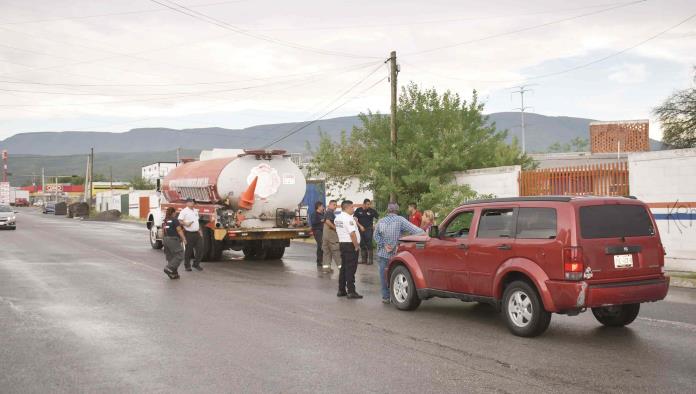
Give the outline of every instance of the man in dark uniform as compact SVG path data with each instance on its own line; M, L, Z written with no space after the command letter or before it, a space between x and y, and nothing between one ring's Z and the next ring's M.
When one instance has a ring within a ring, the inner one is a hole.
M315 241L317 242L316 259L317 267L322 267L323 257L323 251L322 247L324 219L324 205L320 200L315 203L315 209L312 213L310 217L311 226Z
M362 207L357 208L354 213L354 216L357 220L361 238L361 245L360 243L361 251L360 253L361 257L361 263L369 265L373 264L373 248L372 243L374 231L374 223L378 218L378 214L376 210L371 207L371 199L365 199Z

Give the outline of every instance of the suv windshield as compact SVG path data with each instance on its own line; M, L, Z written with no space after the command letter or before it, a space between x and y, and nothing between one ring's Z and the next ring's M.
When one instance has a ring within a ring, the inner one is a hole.
M12 212L12 209L8 206L0 206L0 212Z
M633 237L638 236L651 236L655 234L654 227L649 215L643 206L639 205L622 205L614 204L612 205L605 205L585 206L580 208L580 224L582 237L586 239L601 238Z

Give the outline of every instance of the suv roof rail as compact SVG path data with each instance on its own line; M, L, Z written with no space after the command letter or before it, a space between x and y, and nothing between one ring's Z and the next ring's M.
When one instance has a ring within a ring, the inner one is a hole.
M509 202L539 201L545 201L568 202L574 198L571 196L529 196L527 197L511 197L503 198L481 199L465 201L460 205L466 205L486 203Z

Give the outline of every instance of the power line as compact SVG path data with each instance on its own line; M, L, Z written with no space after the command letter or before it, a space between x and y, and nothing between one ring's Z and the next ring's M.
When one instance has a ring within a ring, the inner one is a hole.
M233 31L239 34L260 40L295 49L302 50L324 55L329 55L356 58L376 58L376 57L326 50L303 45L251 32L228 23L219 19L211 17L207 15L189 8L170 0L163 0L168 2L167 3L157 0L149 0L152 2L159 4L176 12L186 15L195 19L209 23L225 29Z
M564 22L581 18L598 14L633 5L646 2L648 0L639 0L628 3L625 3L595 11L569 17L559 19L544 23L526 27L486 36L474 39L423 50L407 53L406 56L419 55L432 52L475 43L514 34L545 27Z
M303 130L327 116L351 101L349 100L324 113L314 120L308 122L303 125L292 130L283 136L263 146L264 149L276 144ZM340 100L361 84L380 69L382 66L381 62L377 67L364 77L360 79L328 104L325 106L329 106ZM382 78L359 94L361 94L375 86L380 82L384 80L384 78Z
M409 64L410 67L419 68L425 72L441 78L465 81L475 83L516 83L522 81L527 81L547 78L571 72L591 66L621 55L647 43L671 31L695 18L696 14L693 14L688 17L675 24L648 37L630 46L597 59L568 68L559 71L511 80L472 80L437 74L423 68Z
M156 84L152 83L132 84L95 84L73 83L53 83L16 81L0 80L0 83L14 84L67 87L167 87L186 86L209 85L221 85L234 83L259 81L288 78L298 76L306 76L315 75L352 68L356 66L365 66L374 64L374 61L367 62L354 64L304 73L297 73L274 76L253 78L234 80L229 80L202 82L176 83Z

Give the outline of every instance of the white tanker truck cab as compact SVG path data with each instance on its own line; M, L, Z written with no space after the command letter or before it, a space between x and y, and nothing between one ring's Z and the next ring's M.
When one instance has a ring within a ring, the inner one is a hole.
M173 206L178 212L183 209L187 198L193 198L200 217L200 223L203 230L204 253L203 260L208 261L219 260L223 251L230 249L240 251L249 259L280 259L291 239L311 237L311 231L307 224L307 211L299 208L306 191L306 181L304 175L283 150L259 150L215 149L211 151L202 151L199 161L185 161L167 175L161 183L159 206L150 211L147 224L150 234L150 244L154 249L163 248L161 227L165 209Z

